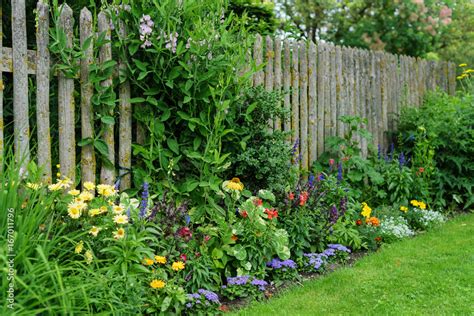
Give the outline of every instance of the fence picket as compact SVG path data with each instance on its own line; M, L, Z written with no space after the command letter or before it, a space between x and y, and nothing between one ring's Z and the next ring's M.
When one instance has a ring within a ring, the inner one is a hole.
M292 80L291 79L291 49L288 40L285 40L283 46L284 53L283 74L283 88L284 92L283 105L286 110L291 111L290 89ZM291 131L291 118L287 118L283 124L283 129L286 133Z
M263 55L262 57L263 51L263 40L261 36L262 35L257 34L254 45L253 57L255 62L257 69L262 65L263 61ZM253 85L256 86L262 85L264 82L264 74L263 69L260 69L254 74L254 78Z
M317 56L316 45L310 40L308 55L308 142L309 160L309 164L313 163L317 158L317 127L316 123L317 109L317 62L316 58Z
M300 128L300 141L301 167L305 169L309 169L308 156L308 106L307 102L308 94L308 70L307 53L306 42L302 41L299 44L300 79L300 94L299 92L300 102L299 120Z
M37 3L37 30L36 37L37 47L36 88L37 95L36 100L36 115L38 142L37 156L38 160L38 164L41 168L42 172L42 180L46 183L51 183L52 179L51 154L50 119L49 103L50 77L50 57L48 48L49 42L49 6L41 1Z
M120 187L121 190L125 190L131 187L131 173L132 151L132 106L130 102L131 94L129 81L127 80L119 84L119 96L120 100L119 109L120 118L119 123L119 155L118 159L119 165L119 174L121 178ZM119 60L119 70L125 78L127 68L125 60ZM119 31L121 38L126 38L127 34L124 22L120 21L119 26Z
M94 122L93 115L94 115L91 101L93 93L93 86L90 84L89 79L90 66L93 62L93 41L91 37L93 35L92 24L92 14L87 8L83 8L80 14L80 41L82 48L88 39L92 41L89 46L84 52L84 58L81 59L81 68L80 72L81 78L81 134L82 139L90 138L94 137ZM81 180L83 186L85 182L90 182L95 183L96 179L96 164L93 144L82 146L81 153L81 170L82 176Z
M274 45L274 91L281 92L282 84L282 43L280 39L276 39ZM281 130L282 128L282 123L279 117L275 119L274 128L276 130ZM280 107L283 105L280 103L276 106Z
M265 53L265 62L264 81L265 89L268 91L272 91L274 87L274 78L273 74L274 70L273 68L274 66L273 59L274 61L273 39L269 36L267 34L266 38ZM269 129L272 130L273 128L274 122L270 119L268 122Z
M28 84L27 61L27 44L25 0L12 0L12 57L14 73L13 80L13 100L14 122L14 140L16 157L21 166L20 174L26 173L26 168L30 158L29 135L30 137L29 124L28 95Z
M330 101L328 111L330 118L330 136L336 136L337 132L337 111L336 96L337 92L336 77L336 49L334 45L330 44L329 47L329 66L330 71L329 76L330 74L329 85L329 95Z
M66 77L66 75L61 71L58 75L58 103L59 125L59 147L60 171L63 176L75 181L75 164L76 160L75 147L75 131L73 127L75 123L74 82L74 79ZM60 24L64 31L67 39L67 47L72 47L73 43L73 26L74 22L73 17L73 13L70 7L66 4L64 4L61 9Z
M292 142L294 144L297 140L300 144L299 131L299 66L299 51L297 42L293 42L292 47L292 54L291 77L292 80L291 85L292 88L291 93L291 108L292 106L291 115L291 130L293 131ZM300 147L297 153L299 154Z
M343 134L343 130L344 124L337 119L344 115L343 93L342 60L342 49L340 46L336 46L335 53L335 71L336 79L335 81L336 87L335 91L336 95L336 108L334 109L336 112L336 135L342 138Z
M105 44L101 48L99 54L99 63L104 64L112 59L112 49L110 41L111 37L110 20L105 12L100 12L98 16L98 27L99 33L105 33L105 40L109 42ZM115 164L115 154L114 131L114 124L107 124L104 126L104 130L103 139L107 145L108 151L107 159L113 164ZM113 184L115 177L115 170L113 166L108 166L104 164L101 169L101 183L108 184ZM104 88L112 86L112 78L108 78L101 83ZM109 115L113 116L113 111L109 110Z

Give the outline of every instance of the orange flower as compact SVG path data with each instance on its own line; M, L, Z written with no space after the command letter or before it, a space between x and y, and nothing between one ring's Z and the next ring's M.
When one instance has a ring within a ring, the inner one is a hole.
M293 192L290 192L288 196L289 200L294 200L295 196Z
M366 219L366 223L375 227L380 226L380 220L378 218L374 217L369 217L371 218Z
M383 239L379 236L375 238L376 243L377 242L381 242L382 240Z
M234 242L238 240L238 238L234 233L231 237L231 240L235 241Z
M278 216L278 211L274 209L270 210L269 209L265 209L265 213L268 215L268 219L270 219L270 220L274 218L277 218Z
M357 227L358 226L362 225L362 220L358 219L356 222Z

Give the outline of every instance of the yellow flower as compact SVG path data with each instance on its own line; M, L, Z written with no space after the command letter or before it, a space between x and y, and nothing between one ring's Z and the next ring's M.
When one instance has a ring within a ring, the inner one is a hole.
M114 235L113 233L115 239L120 239L125 237L125 230L123 228L119 228L115 233L114 231Z
M67 193L70 195L74 196L78 196L81 192L79 190L75 189L71 190Z
M143 260L143 264L149 266L154 264L154 263L153 259L147 258L146 258Z
M89 216L93 217L98 215L101 214L100 210L97 208L93 208L95 209L90 209L89 212Z
M101 229L101 228L95 226L91 226L93 227L89 230L89 234L90 234L95 237L97 236Z
M365 218L369 218L371 214L372 209L368 206L366 202L363 202L362 205L362 210L361 215L365 217Z
M118 224L127 224L128 222L128 216L126 215L118 215L114 216L114 222Z
M81 240L75 247L75 252L76 254L80 254L82 252L83 248L83 241Z
M412 200L411 199L410 204L416 207L420 206L419 205L419 202L416 200Z
M183 270L185 268L185 264L181 261L176 261L178 262L173 262L172 267L173 270L178 271Z
M162 264L166 264L167 260L166 257L162 256L155 256L154 258L156 262Z
M99 184L98 186L97 184L97 190L98 194L104 196L104 197L108 197L112 196L116 194L116 191L114 187L110 185L103 184Z
M165 287L166 283L164 281L155 279L150 282L150 287L152 287L154 289L160 289Z
M57 168L59 169L60 168L60 164L57 164L56 167Z
M463 63L459 64L459 67L467 67L467 64L466 63Z
M405 206L401 206L400 209L400 211L405 212L409 211L407 210L409 209Z
M474 72L474 69L468 69L463 72L463 73L467 74L472 73Z
M85 253L86 262L87 264L91 264L93 260L93 254L91 250L87 250Z
M244 185L240 180L240 179L235 177L228 181L224 181L223 186L224 189L236 191L241 191L244 189Z
M94 183L93 183L89 181L87 183L86 181L83 185L86 190L92 191L96 188L95 187Z
M93 200L94 196L91 192L87 191L83 191L78 197L78 199L86 202Z
M41 188L41 183L30 183L30 182L26 184L26 187L36 191L37 190Z
M122 214L124 211L124 206L120 204L121 205L113 205L113 210L114 214Z
M100 213L98 214L106 213L108 210L106 206L101 206L100 209Z
M426 209L426 204L423 202L419 202L418 205L419 208L423 210Z
M54 183L56 184L52 184L48 186L48 189L51 191L58 191L62 189L63 188L61 184L59 183Z
M82 214L82 205L78 203L73 202L68 205L68 215L73 219L78 219Z

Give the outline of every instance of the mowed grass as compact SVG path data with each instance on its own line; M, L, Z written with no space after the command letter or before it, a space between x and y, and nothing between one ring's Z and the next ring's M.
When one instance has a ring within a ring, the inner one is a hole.
M353 267L345 267L319 279L304 282L302 286L293 287L266 302L252 304L246 309L239 311L238 315L474 315L474 214L460 216L436 229L413 238L382 247L378 252L367 256L357 261Z

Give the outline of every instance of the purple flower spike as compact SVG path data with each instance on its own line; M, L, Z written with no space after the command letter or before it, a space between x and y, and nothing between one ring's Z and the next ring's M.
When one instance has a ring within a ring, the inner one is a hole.
M146 214L146 209L148 204L149 190L148 192L149 186L150 185L146 182L144 182L143 186L142 199L140 205L139 217L142 218L144 218Z

